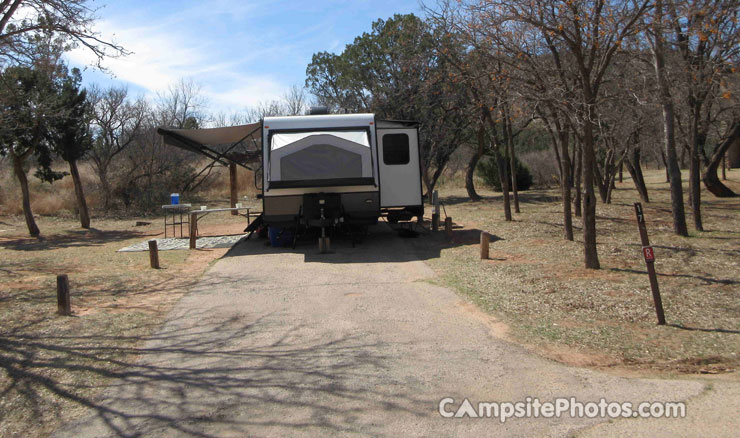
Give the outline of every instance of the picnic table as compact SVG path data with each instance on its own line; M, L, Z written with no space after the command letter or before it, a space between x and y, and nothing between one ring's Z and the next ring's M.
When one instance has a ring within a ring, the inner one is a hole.
M227 211L232 212L236 211L236 213L247 218L247 224L250 225L250 211L253 207L235 207L233 208L221 208L207 209L191 210L189 214L190 218L190 248L194 250L198 232L197 223L200 218L204 217L213 212L223 212ZM240 210L246 210L246 214L239 213Z

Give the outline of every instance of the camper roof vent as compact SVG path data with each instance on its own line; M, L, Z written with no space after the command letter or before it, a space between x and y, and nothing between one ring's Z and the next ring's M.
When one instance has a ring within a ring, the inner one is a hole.
M312 106L308 111L308 115L324 115L329 114L329 110L327 106Z

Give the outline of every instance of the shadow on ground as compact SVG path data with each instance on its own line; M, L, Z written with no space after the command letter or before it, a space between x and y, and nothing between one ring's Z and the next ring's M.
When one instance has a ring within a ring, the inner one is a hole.
M37 238L31 237L25 237L5 239L0 239L0 248L18 251L31 251L50 250L62 248L100 246L116 241L122 241L137 238L143 238L149 235L140 231L126 230L98 230L93 228L88 230L71 230L63 233L47 236L43 235Z
M0 367L8 377L8 384L0 390L0 398L13 391L20 393L31 412L48 411L63 415L58 398L91 408L93 417L83 417L84 423L71 423L60 432L62 436L96 436L103 429L106 436L129 437L138 436L143 424L149 433L157 431L191 437L213 437L230 430L242 430L249 426L275 427L285 430L319 427L349 434L359 431L354 417L366 408L418 414L410 406L425 406L400 388L395 392L356 391L351 383L383 370L386 358L378 354L378 346L366 343L360 336L346 336L328 341L308 338L299 334L301 326L286 327L272 324L268 314L248 319L236 318L214 322L186 312L179 320L200 321L183 329L176 320L171 321L142 347L108 347L112 338L104 336L47 335L31 335L32 325L0 333ZM305 420L298 422L283 421L269 414L271 410L285 407L306 412ZM52 377L56 370L90 376L75 383L62 383ZM88 395L110 384L103 398ZM137 341L122 334L114 338L118 342L133 343ZM325 397L305 397L306 394L323 394ZM97 422L97 429L84 429ZM203 415L217 409L217 415Z
M303 254L305 262L322 263L378 263L415 261L439 258L443 249L480 243L480 229L466 229L454 223L451 237L447 236L444 231L433 232L415 225L412 229L419 233L415 238L402 237L398 234L402 226L397 225L391 226L383 222L371 227L361 243L352 244L350 237L337 234L331 238L331 252L324 254L319 253L317 239L311 236L305 236L298 240L296 247L270 247L267 240L258 238L254 235L249 239L244 239L235 245L224 257L236 257L263 254ZM395 240L402 239L410 244L407 251L398 251L393 244ZM502 239L497 236L491 236L491 243Z

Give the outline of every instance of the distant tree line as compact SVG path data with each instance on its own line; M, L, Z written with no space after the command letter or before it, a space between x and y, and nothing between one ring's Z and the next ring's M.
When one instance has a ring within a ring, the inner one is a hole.
M715 196L736 196L718 177L717 170L730 145L740 139L740 73L740 4L732 0L559 1L555 0L501 0L485 1L444 1L425 9L426 18L400 14L374 23L371 31L360 35L340 53L317 52L308 67L306 85L319 101L339 112L372 111L386 118L420 120L424 184L430 194L453 153L465 144L473 149L466 173L466 186L471 199L479 199L474 186L473 174L482 156L492 156L503 191L504 217L509 221L519 209L516 175L521 136L546 131L561 184L564 238L573 240L573 216L582 217L585 267L600 268L596 245L596 201L610 203L616 177L626 167L643 202L650 202L642 171L645 160L662 162L670 186L674 230L677 235L688 236L680 168L689 167L689 206L696 231L703 230L701 214L701 182Z

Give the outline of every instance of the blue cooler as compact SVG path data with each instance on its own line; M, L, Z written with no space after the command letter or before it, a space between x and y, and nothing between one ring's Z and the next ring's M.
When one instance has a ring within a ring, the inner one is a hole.
M170 195L171 201L171 205L179 205L180 197L179 193L173 193Z

